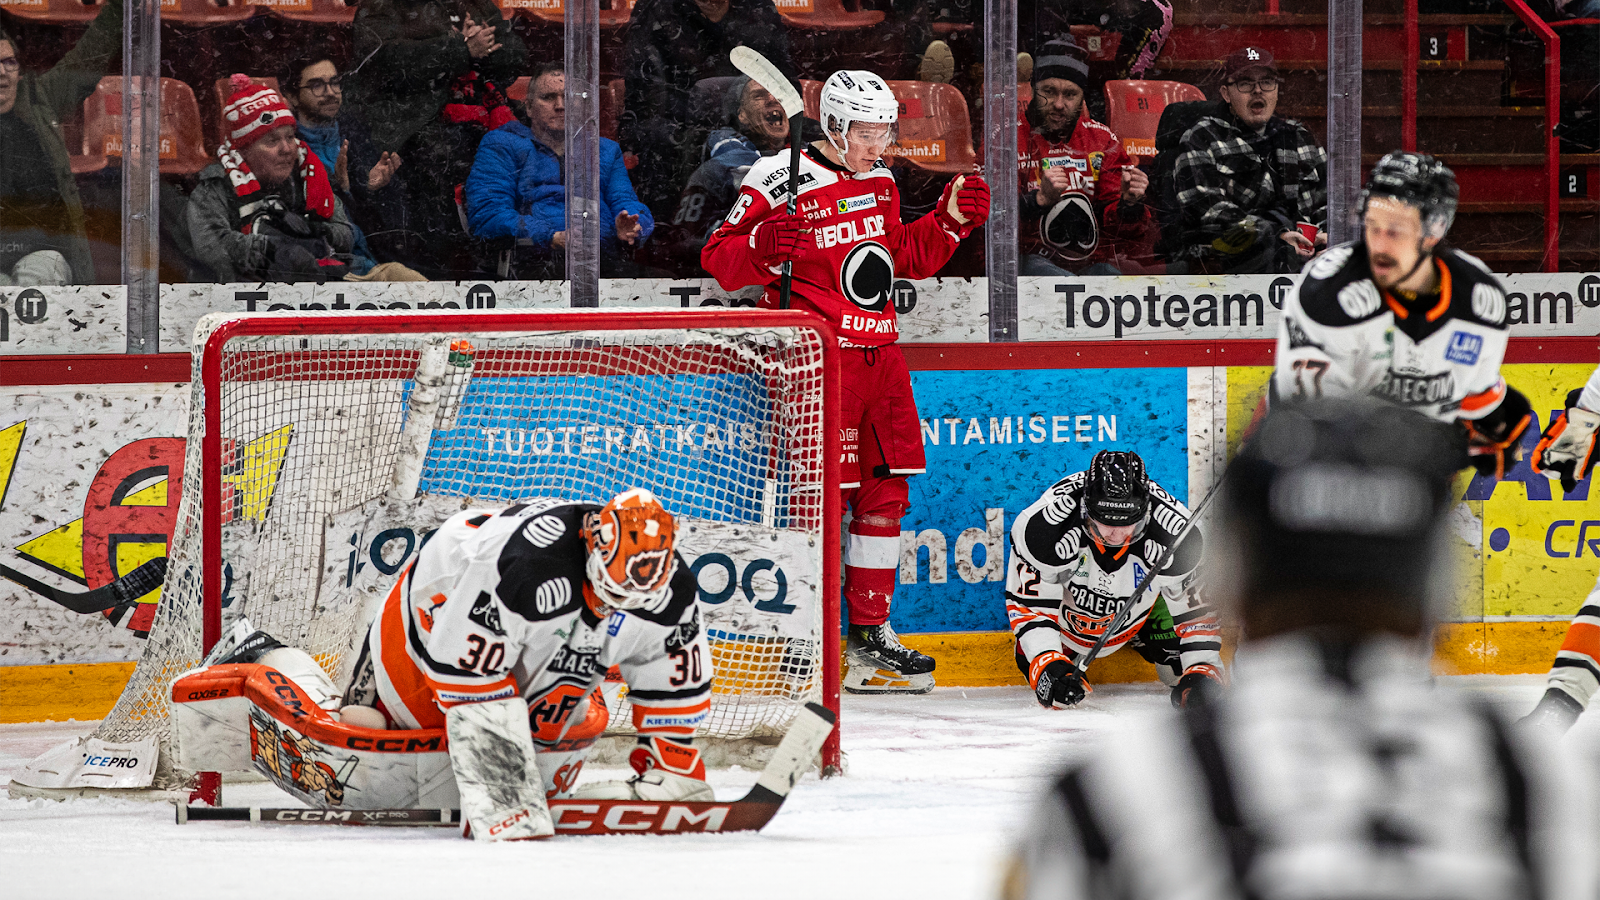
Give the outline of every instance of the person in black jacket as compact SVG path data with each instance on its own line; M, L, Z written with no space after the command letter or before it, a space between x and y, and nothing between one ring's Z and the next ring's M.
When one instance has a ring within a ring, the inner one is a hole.
M363 0L354 22L355 64L344 79L345 100L369 124L377 151L397 152L406 164L405 186L409 239L400 258L436 279L461 271L457 256L468 248L456 208L456 188L466 181L479 140L485 133L514 118L503 93L523 70L527 51L492 0Z
M729 59L729 51L743 44L761 53L790 78L794 73L786 29L772 0L642 0L633 10L624 41L623 71L626 82L625 108L621 124L621 144L639 154L639 164L634 171L640 198L668 220L683 186L685 149L685 142L690 140L691 102L696 83L703 78L740 75Z

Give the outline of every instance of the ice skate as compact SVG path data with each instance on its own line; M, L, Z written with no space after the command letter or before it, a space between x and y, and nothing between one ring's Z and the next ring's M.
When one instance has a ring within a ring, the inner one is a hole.
M846 652L847 671L842 681L843 690L852 693L888 693L921 694L930 692L934 686L933 672L937 663L933 658L904 646L888 623L871 626L851 625L848 632Z

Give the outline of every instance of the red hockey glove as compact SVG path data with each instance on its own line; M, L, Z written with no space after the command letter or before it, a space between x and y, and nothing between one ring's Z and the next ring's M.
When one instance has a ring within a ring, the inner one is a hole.
M1171 693L1171 702L1174 707L1181 708L1197 702L1206 702L1209 697L1226 683L1223 673L1216 667L1209 664L1198 664L1188 669L1173 687Z
M753 242L758 264L770 268L778 267L786 261L798 260L805 252L809 231L801 217L780 212L757 224L753 233Z
M940 225L960 238L964 238L988 219L990 205L990 188L979 174L968 174L952 180L945 188L936 207L935 213Z
M1578 481L1588 477L1596 463L1596 435L1600 428L1600 415L1577 405L1583 389L1579 388L1568 393L1565 411L1547 427L1534 451L1531 463L1532 469L1548 478L1560 480L1564 491L1569 493L1575 490Z

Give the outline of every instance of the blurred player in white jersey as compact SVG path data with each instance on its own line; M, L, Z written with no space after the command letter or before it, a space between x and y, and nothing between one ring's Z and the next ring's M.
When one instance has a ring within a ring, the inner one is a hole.
M1129 451L1100 451L1087 469L1060 480L1017 516L1011 532L1013 554L1006 585L1007 614L1016 639L1016 661L1043 707L1065 708L1078 704L1091 689L1081 676L1078 665L1124 604L1137 600L1117 631L1106 640L1099 656L1108 656L1126 643L1155 666L1162 681L1172 689L1173 705L1183 705L1196 690L1210 690L1225 682L1218 620L1199 594L1198 574L1204 541L1196 528L1178 541L1190 517L1187 507L1147 477L1142 458ZM1163 566L1142 595L1132 597L1138 585L1155 565Z
M1499 282L1477 258L1441 244L1454 218L1459 191L1452 171L1426 154L1395 152L1380 159L1361 195L1362 239L1330 249L1306 267L1304 279L1285 299L1269 396L1272 403L1328 396L1370 395L1463 427L1472 464L1483 474L1498 478L1520 457L1520 438L1531 420L1529 401L1499 375L1507 341L1506 296Z
M1571 727L1600 687L1600 583L1596 584L1575 615L1549 672L1547 690L1534 710L1522 721L1549 728L1559 735ZM1579 481L1589 477L1596 463L1596 435L1600 428L1600 369L1595 370L1584 387L1568 392L1565 411L1547 426L1530 462L1534 470L1560 483L1564 492L1575 491Z
M989 217L989 187L977 173L957 177L947 186L934 210L909 224L901 224L899 189L883 156L895 140L899 102L884 80L871 72L847 70L830 75L820 94L820 116L826 140L813 142L801 152L796 214L789 214L789 154L779 154L756 161L744 178L737 201L701 251L702 264L726 290L764 284L763 307L778 306L783 264L792 264L792 306L816 312L835 326L841 343L842 412L840 484L852 513L844 555L844 598L849 610L845 691L876 693L922 693L932 690L935 660L900 643L888 620L899 561L900 520L909 509L908 476L926 471L918 417L906 361L898 345L896 310L891 295L896 278L930 278L949 260L959 243Z
M1274 408L1224 476L1221 516L1208 541L1208 585L1225 614L1237 615L1244 633L1227 692L1120 728L1053 782L1022 833L1000 895L1007 900L1166 900L1177 897L1213 900L1586 900L1596 893L1594 832L1587 801L1593 786L1563 770L1557 750L1506 720L1483 699L1437 683L1430 671L1432 620L1450 593L1448 541L1451 476L1466 462L1456 428L1368 398L1314 400Z

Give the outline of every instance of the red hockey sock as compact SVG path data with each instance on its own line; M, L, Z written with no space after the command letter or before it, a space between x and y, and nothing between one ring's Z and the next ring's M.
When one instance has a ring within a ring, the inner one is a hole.
M854 519L850 526L844 554L844 599L849 609L849 622L856 625L876 625L887 621L897 576L900 532L898 519L887 525L869 524Z

